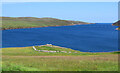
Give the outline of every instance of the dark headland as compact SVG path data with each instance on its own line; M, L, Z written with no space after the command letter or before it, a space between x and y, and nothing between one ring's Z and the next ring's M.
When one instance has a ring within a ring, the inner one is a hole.
M116 22L111 25L117 26L120 26L120 20ZM120 27L119 27L117 28L116 29L116 30L120 30Z

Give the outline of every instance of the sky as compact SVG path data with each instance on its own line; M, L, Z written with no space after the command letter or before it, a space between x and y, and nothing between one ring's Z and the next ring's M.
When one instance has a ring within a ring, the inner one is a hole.
M2 4L2 16L11 17L36 17L40 18L45 17L49 17L61 19L66 20L70 20L81 21L95 23L112 23L117 21L118 19L118 2L17 2L19 3L15 2L6 2Z
M119 0L1 0L1 2L119 2Z

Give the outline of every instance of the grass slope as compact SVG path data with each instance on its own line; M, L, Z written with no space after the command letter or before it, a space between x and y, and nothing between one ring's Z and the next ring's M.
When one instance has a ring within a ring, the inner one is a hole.
M38 49L47 50L52 50L67 51L71 51L71 53L63 53L59 52L53 53L48 53L36 51L31 47L27 47L9 48L3 48L2 51L2 65L3 71L117 71L118 69L118 55L116 55L120 52L108 53L88 53L77 51L67 48L58 47L40 46L34 46ZM78 53L73 53L76 52Z
M54 18L42 18L28 17L1 17L2 19L2 28L3 30L7 29L11 29L26 28L41 27L56 26L73 25L76 24L91 24L89 23L78 21L63 20L58 19Z

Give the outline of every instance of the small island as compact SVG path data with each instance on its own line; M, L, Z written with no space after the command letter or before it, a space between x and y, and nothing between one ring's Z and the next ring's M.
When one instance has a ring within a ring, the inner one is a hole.
M53 18L48 18L50 17L42 18L30 17L0 17L1 18L2 18L2 30L11 29L16 29L25 28L29 28L44 27L57 26L61 26L74 25L79 24L77 25L84 24L91 24L93 23L89 23L80 21L64 20Z

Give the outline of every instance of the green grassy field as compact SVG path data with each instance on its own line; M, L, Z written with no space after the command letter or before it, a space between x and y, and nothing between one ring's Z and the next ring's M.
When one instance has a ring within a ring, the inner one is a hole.
M77 24L91 24L89 23L84 22L80 21L77 21L63 20L58 19L54 18L42 18L28 17L16 17L18 18L12 17L1 17L2 19L2 28L3 30L7 29L11 29L26 28L41 27L56 26L72 25Z
M3 71L117 71L118 69L118 53L120 52L103 53L88 53L77 51L67 48L58 47L42 46L35 46L37 49L42 50L52 50L67 51L72 53L55 52L57 53L55 53L41 52L33 50L33 48L31 47L25 47L7 48L3 48L2 51L2 65ZM75 53L76 52L78 53Z

